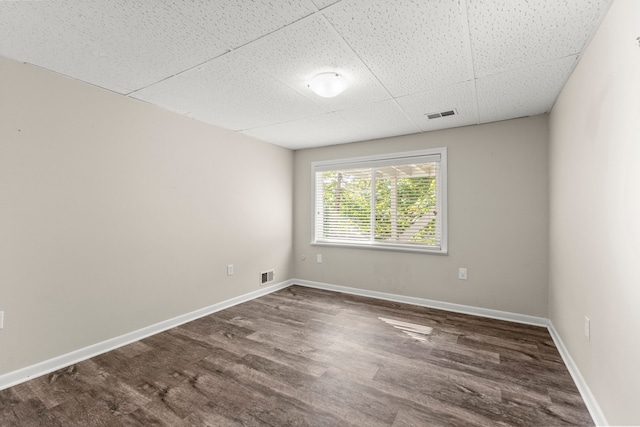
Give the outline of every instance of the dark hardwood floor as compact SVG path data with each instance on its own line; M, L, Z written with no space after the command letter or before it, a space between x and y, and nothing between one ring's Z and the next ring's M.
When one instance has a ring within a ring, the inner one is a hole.
M297 286L293 286L200 319L17 386L0 391L0 426L263 426L520 426L593 425L592 420L546 329Z

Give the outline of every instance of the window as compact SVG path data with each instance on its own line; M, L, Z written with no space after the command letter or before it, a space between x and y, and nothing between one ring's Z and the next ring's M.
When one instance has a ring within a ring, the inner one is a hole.
M439 253L447 253L446 206L446 148L410 152L312 163L313 197L313 244L321 244Z

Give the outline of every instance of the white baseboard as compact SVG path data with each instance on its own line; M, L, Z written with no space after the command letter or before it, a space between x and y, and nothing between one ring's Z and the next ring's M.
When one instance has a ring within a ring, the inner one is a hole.
M425 299L362 289L329 284L304 280L292 280L291 283L314 288L322 289L362 296L391 301L444 310L447 311L484 317L537 326L546 327L548 323L546 318L532 316L502 311L470 306Z
M15 371L0 375L0 391L24 382L107 352L194 320L239 304L290 286L294 282L289 280L277 284L266 286L258 290L182 315L149 326L126 334L91 345Z
M594 422L598 426L608 426L609 424L601 409L577 366L570 355L552 322L548 319L548 329L553 340L569 372L581 395Z

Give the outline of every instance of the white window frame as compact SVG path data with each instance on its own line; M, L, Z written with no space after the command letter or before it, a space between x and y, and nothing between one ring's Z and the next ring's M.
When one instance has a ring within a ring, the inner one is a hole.
M312 162L311 167L311 245L317 246L346 247L424 253L446 255L448 251L447 200L447 147L437 148L377 155ZM437 181L438 207L437 206L441 229L440 248L415 244L403 244L378 242L374 240L363 242L324 241L318 241L316 234L316 172L329 170L362 167L373 167L392 163L396 161L408 163L413 158L433 157L439 156L439 176Z

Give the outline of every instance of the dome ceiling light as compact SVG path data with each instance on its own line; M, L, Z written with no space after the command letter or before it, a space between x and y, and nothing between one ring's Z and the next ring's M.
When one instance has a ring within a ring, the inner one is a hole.
M335 72L324 72L326 73L321 73L313 77L310 81L308 87L319 96L329 98L334 97L340 94L345 90L346 90L348 85L345 77Z

